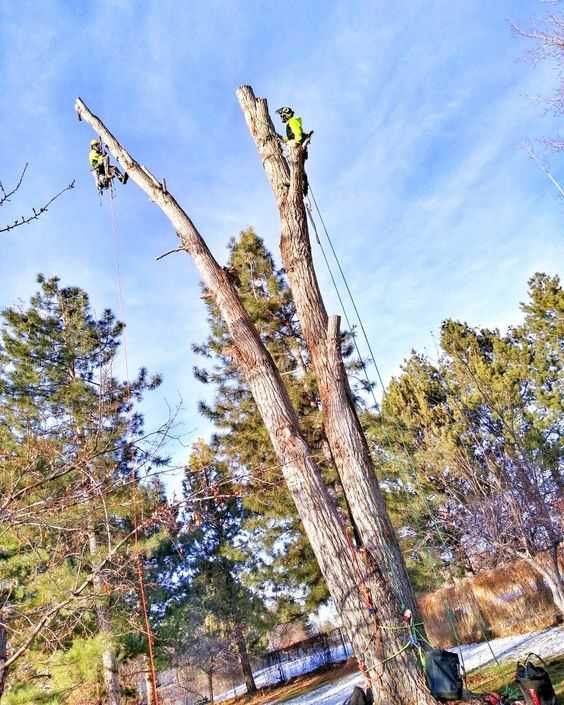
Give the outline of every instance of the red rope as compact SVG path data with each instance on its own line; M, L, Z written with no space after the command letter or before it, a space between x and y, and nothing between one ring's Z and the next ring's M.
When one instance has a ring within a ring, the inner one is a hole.
M134 544L136 555L136 566L138 578L138 589L144 622L150 673L150 679L152 695L152 705L159 705L159 700L157 684L157 677L154 654L154 636L149 618L144 573L144 568L138 548L139 502L137 480L133 468L131 474L132 502L134 510ZM116 275L118 286L120 317L125 321L125 308L121 273L119 259L119 234L115 214L113 192L110 197L112 229L115 252ZM127 344L127 329L124 327L123 339L124 361L128 398L132 395L129 383L129 374Z

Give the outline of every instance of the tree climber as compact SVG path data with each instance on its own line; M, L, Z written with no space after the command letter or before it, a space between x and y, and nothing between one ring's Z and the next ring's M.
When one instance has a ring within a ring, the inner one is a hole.
M100 193L111 186L113 178L117 177L122 184L125 184L129 178L127 173L121 173L118 167L109 163L109 156L103 147L99 140L94 139L90 143L89 162L95 178L97 188Z
M276 113L280 115L282 121L286 126L286 137L281 138L286 142L295 140L297 144L301 144L306 136L303 131L301 118L296 116L293 109L286 106L284 106L276 110Z
M305 133L303 130L301 117L295 116L294 110L286 105L276 110L276 113L280 115L282 121L286 126L286 137L278 136L286 143L292 141L299 145L303 145L304 157L304 161L308 159L307 143L313 132ZM308 192L308 180L304 168L303 196L306 197Z

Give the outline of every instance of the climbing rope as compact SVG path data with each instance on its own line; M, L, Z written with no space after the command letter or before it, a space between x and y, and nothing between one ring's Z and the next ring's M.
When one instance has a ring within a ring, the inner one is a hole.
M374 391L374 386L370 379L354 333L354 328L350 320L347 309L345 305L330 264L324 248L319 236L318 231L312 211L311 203L306 198L306 212L314 233L334 288L349 331L350 331L354 347L366 379L367 385L366 389L371 392L373 399L375 409L379 405ZM313 194L310 187L309 191Z
M139 504L138 481L133 467L131 473L131 494L133 510L135 563L138 581L138 589L144 623L149 665L151 689L151 705L159 705L159 698L157 686L157 676L154 651L154 636L149 619L145 580L144 568L139 549ZM115 210L115 195L112 187L110 194L110 203L111 219L117 282L118 288L118 302L120 310L120 317L125 321L125 307L120 262L120 241ZM127 342L127 328L125 327L123 333L124 364L128 399L131 398Z
M405 610L403 617L403 624L398 626L392 626L382 625L380 629L393 631L404 630L408 630L408 641L402 646L396 652L384 659L384 664L392 660L410 648L414 648L417 652L422 668L425 669L425 660L423 654L422 643L431 647L431 645L417 628L419 626L424 626L422 622L414 623L413 616L410 610Z
M382 375L379 368L363 321L343 268L310 183L309 190L313 204L348 296L369 353L369 358L374 366L383 396L386 391ZM415 483L415 492L424 502L429 518L444 551L450 550L444 536L442 528L433 521L434 512L425 492L422 491L421 484L416 471L412 466L409 452L401 436L398 422L394 420L398 440L407 465L412 471L411 476L405 486ZM318 229L314 219L309 195L305 201L306 211L320 249L348 327L352 330L351 322L338 285L319 235ZM371 391L376 409L378 404L374 390L374 386L370 379L354 333L353 343L367 381L367 388ZM497 666L501 667L483 627L483 621L480 614L482 625L482 634L495 661ZM461 646L457 631L451 627L452 632L464 667ZM405 482L405 475L400 464L399 469L400 479ZM391 440L384 426L383 428L388 442ZM402 652L410 646L408 642L398 653ZM397 653L385 660L393 658ZM430 644L423 638L424 643Z

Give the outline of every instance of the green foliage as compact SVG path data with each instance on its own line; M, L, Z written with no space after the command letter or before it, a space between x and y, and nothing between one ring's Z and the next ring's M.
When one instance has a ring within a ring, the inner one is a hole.
M132 485L139 484L139 467L164 463L144 441L143 419L134 407L145 391L154 389L161 381L142 370L134 381L118 381L112 374L124 326L107 309L99 320L93 318L87 293L76 287L61 287L57 278L38 277L39 292L32 297L29 306L4 310L0 349L0 527L3 538L0 554L0 584L12 650L25 643L34 626L51 608L71 597L53 616L28 647L34 649L9 671L10 697L20 697L18 687L37 661L63 647L64 651L49 659L54 668L48 683L57 688L56 659L75 658L80 662L82 652L92 656L97 642L89 637L98 630L96 611L102 604L111 608L112 619L120 634L139 621L131 549L135 512L147 517L164 502L159 484L138 485L136 507L132 506ZM90 583L75 600L72 594L121 540L125 543L101 572L98 589ZM140 532L139 550L156 550L164 529L156 522ZM89 664L94 674L97 665Z
M204 383L215 385L216 395L212 404L201 404L201 411L219 429L213 443L218 456L226 462L232 481L237 483L243 496L245 541L239 547L247 567L247 579L257 589L272 596L285 606L286 616L302 611L304 607L296 602L296 596L305 599L305 609L311 609L327 598L328 594L313 554L305 536L265 429L251 394L228 354L229 336L214 302L208 300L210 335L204 343L193 347L206 361L206 367L194 369L196 377ZM323 451L324 438L320 405L316 384L300 329L291 293L282 270L277 269L262 240L250 228L229 244L228 268L237 283L238 293L281 373L292 402L298 413L309 444L323 468L325 479L334 487L336 479L333 471L325 462Z
M214 448L201 441L194 445L185 473L184 496L187 502L187 509L183 516L185 528L180 537L186 559L176 572L177 581L175 598L170 602L168 613L159 628L160 648L169 654L169 660L185 659L209 674L233 660L234 652L241 660L240 641L244 641L246 650L252 651L263 645L263 637L271 624L264 603L245 583L245 565L241 558L238 544L246 511L234 484L227 464L218 459Z
M103 693L102 662L102 655L105 645L100 636L91 639L77 638L66 651L56 651L47 660L43 654L34 654L30 660L35 672L35 684L17 684L5 694L6 705L16 705L33 703L39 705L65 705L69 702L81 701L81 695L92 697L94 692Z
M385 460L386 475L396 495L396 523L403 527L404 548L414 556L423 549L420 567L424 574L432 574L434 562L453 571L476 570L519 556L531 556L558 543L563 538L557 502L562 490L563 370L564 295L558 278L537 273L530 281L530 300L521 307L525 315L522 324L508 330L504 336L498 330L476 329L452 320L444 321L441 332L441 356L437 364L414 352L404 365L402 375L390 383L379 422L372 430L373 440Z

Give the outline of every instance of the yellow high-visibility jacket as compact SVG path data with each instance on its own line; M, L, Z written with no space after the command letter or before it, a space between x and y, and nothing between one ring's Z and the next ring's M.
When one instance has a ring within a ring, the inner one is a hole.
M91 147L89 154L89 162L92 169L96 169L104 160L104 155L99 151Z
M292 116L286 124L286 141L294 140L294 141L299 144L304 140L304 135L302 125L302 119L296 116Z

